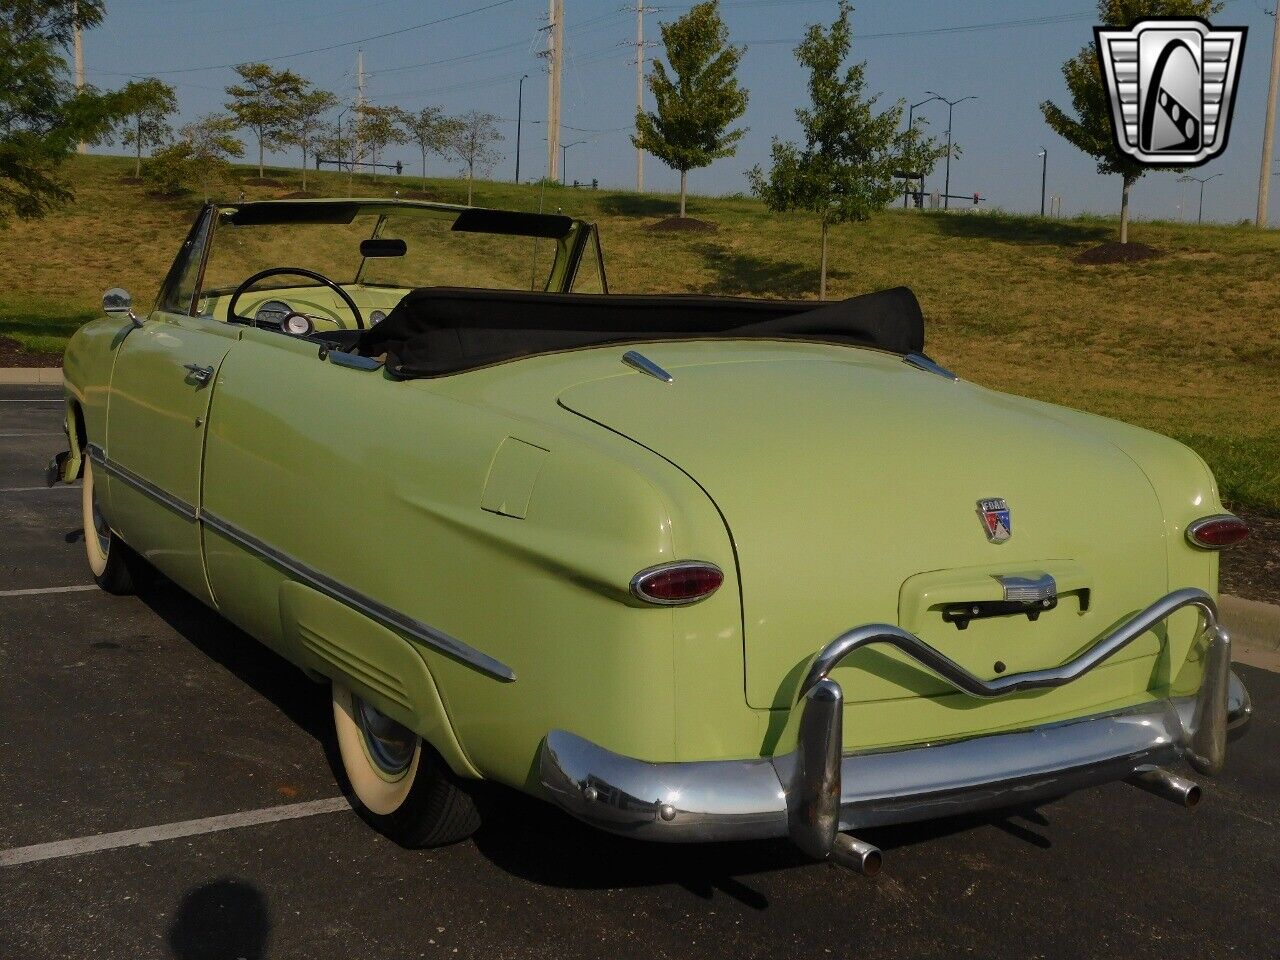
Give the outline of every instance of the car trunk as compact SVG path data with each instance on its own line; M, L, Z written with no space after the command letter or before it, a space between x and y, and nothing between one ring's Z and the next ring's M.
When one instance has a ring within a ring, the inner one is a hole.
M901 623L980 677L1056 665L1168 590L1162 512L1148 480L1133 461L1106 440L1062 424L1021 400L920 371L887 354L844 349L827 360L788 355L781 347L778 360L674 366L672 384L632 372L571 387L560 396L560 404L651 449L684 470L705 490L724 516L736 552L742 604L747 702L756 708L789 707L801 671L814 652L850 627L872 622ZM863 649L836 673L851 704L945 694L951 689L892 649ZM1045 575L1056 578L1061 602L1034 620L1020 613L973 620L965 629L943 619L943 610L958 602L1001 600L1000 575ZM976 505L984 498L1004 498L1011 512L1012 536L1004 543L989 542ZM1116 670L1116 689L1090 684L1088 697L1112 700L1140 693L1143 670ZM1152 634L1121 652L1116 662L1158 657L1161 641ZM1083 707L1054 698L1056 711ZM660 347L647 353L661 363Z

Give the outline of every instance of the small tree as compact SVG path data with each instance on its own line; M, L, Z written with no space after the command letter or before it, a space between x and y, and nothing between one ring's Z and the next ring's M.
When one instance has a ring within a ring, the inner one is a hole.
M313 155L327 135L327 128L323 118L338 104L338 99L332 92L316 89L307 89L300 93L290 107L281 141L299 147L302 157L302 190L307 188L308 157ZM303 81L308 88L309 82Z
M728 45L728 32L719 14L718 0L708 0L693 7L683 18L659 25L673 78L662 63L656 60L647 82L656 100L656 112L637 111L633 145L652 154L680 174L680 218L686 217L687 171L706 167L716 159L732 156L746 128L729 130L729 126L745 112L749 94L737 83L737 70L744 48Z
M40 218L57 204L73 200L73 194L58 177L58 168L81 142L101 142L125 114L119 93L102 94L88 86L78 93L67 80L66 54L76 26L86 30L100 23L104 14L101 0L0 0L0 223L12 214L20 218Z
M356 113L356 135L361 156L368 156L371 164L376 164L381 153L391 144L405 144L408 138L398 125L398 111L393 107L381 107L366 103L358 107Z
M186 149L186 174L198 182L206 202L210 199L212 184L219 179L229 166L231 158L243 157L244 145L233 134L240 128L236 118L221 114L209 114L192 123L182 127L179 133L181 143Z
M1073 117L1049 100L1042 102L1041 109L1048 125L1071 144L1096 159L1098 172L1103 175L1120 175L1122 179L1120 243L1127 243L1131 187L1148 169L1118 148L1113 137L1111 110L1096 50L1091 44L1063 64L1062 71L1077 117ZM1220 11L1223 5L1222 0L1098 0L1098 14L1102 23L1111 26L1127 27L1137 19L1155 16L1208 17Z
M426 187L427 159L429 153L443 155L447 153L457 132L455 120L445 117L440 107L429 106L416 113L397 109L397 121L408 136L409 141L417 145L421 154L423 187Z
M484 169L499 161L501 157L495 146L504 139L496 125L498 118L492 114L471 110L454 119L451 144L452 151L467 167L467 205L472 204L474 174L477 167Z
M831 223L866 220L898 195L894 172L903 169L928 173L945 150L923 136L918 126L899 132L903 102L877 114L873 111L879 95L865 96L865 62L841 68L851 48L850 2L841 0L838 17L828 32L812 24L794 54L809 72L810 107L795 110L805 136L803 145L772 139L772 169L766 174L758 165L747 173L752 189L773 211L806 210L819 215L821 226L820 298L826 298L828 230Z
M141 176L142 156L145 150L161 147L170 141L172 131L167 118L177 110L176 93L171 86L155 78L149 78L130 82L119 92L128 111L121 139L124 145L135 147L135 177Z
M262 62L237 65L235 69L243 82L226 87L226 92L232 99L224 105L237 122L236 129L251 130L257 140L259 179L264 179L264 162L265 144L269 139L280 136L288 130L290 113L296 100L302 95L306 83L301 77L289 70L277 71Z

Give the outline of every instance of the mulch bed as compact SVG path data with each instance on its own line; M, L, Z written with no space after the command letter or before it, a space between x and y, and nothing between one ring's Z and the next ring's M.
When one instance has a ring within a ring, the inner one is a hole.
M1239 510L1234 512L1248 523L1251 529L1250 537L1239 545L1223 552L1220 567L1220 584L1222 592L1252 600L1280 604L1280 518L1270 517Z
M258 178L248 178L238 181L242 184L246 185L278 188L288 186L285 182L277 179L269 178Z
M145 182L142 177L137 177L130 175L120 177L120 182L129 185L139 185Z
M17 341L10 337L0 336L0 367L28 367L53 368L61 366L63 357L62 353L48 352L37 352L29 351Z
M707 233L717 231L717 226L713 223L689 217L670 217L649 225L647 229L652 231L673 232L694 232Z
M1075 258L1077 263L1094 265L1136 262L1157 258L1163 255L1163 251L1143 243L1131 242L1122 244L1114 241L1101 244L1084 251Z
M433 191L415 190L403 190L398 193L399 198L406 199L436 201L443 199L441 195Z
M314 199L321 195L310 191L299 190L284 194L277 199L285 199L289 200L296 199Z

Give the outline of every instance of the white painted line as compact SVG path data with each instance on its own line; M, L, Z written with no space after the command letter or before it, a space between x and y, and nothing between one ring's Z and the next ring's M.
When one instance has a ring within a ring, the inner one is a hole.
M91 591L101 589L96 585L76 585L70 586L5 590L0 590L0 597L10 597L49 594L79 592Z
M77 485L59 483L51 487L46 486L16 487L0 488L0 493L34 492L39 491L50 491L60 489L68 489L77 490L82 489Z
M288 820L351 809L344 796L168 824L39 844L0 851L0 867L55 859L179 838Z
M40 432L36 433L26 432L0 432L0 438L25 438L48 437L65 437L65 434L60 432Z
M11 398L7 399L0 399L0 403L55 403L62 404L66 401L62 399L50 399L38 398L22 399Z

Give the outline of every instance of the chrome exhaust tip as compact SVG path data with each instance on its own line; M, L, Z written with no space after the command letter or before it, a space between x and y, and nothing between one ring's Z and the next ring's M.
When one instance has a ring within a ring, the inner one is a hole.
M1126 782L1189 809L1193 809L1199 804L1202 795L1200 786L1194 782L1171 773L1163 769L1154 767L1139 770L1129 777Z
M844 833L837 833L834 840L829 856L832 861L841 866L858 872L868 877L876 877L882 868L882 853L877 847Z

